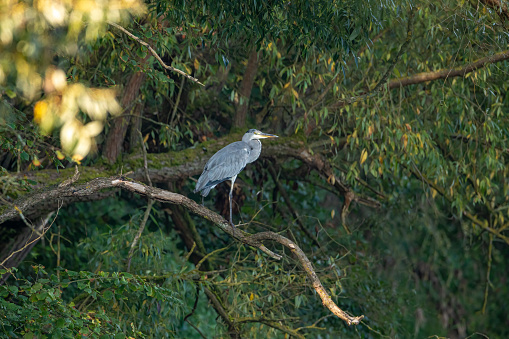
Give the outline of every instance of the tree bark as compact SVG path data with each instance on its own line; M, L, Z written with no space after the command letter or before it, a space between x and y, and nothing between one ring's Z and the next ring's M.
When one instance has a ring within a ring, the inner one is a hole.
M259 60L258 53L254 48L250 54L246 68L244 76L239 93L241 100L238 104L236 110L233 123L233 128L241 128L246 126L247 114L249 106L249 101L253 86L258 67L258 62Z
M139 93L142 84L146 76L144 72L136 72L131 77L124 90L124 94L121 103L123 110L122 115L113 119L112 126L108 134L103 152L103 154L110 163L115 163L118 157L122 153L122 148L129 124L130 118L130 113L132 110L132 105Z

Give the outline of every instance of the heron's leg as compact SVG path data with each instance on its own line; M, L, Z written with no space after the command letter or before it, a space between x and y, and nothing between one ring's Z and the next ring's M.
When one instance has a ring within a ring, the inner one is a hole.
M233 176L231 179L231 186L229 196L229 201L230 219L230 223L234 228L234 225L232 221L232 195L235 179L236 181L236 176Z
M204 196L201 196L201 205L204 206Z

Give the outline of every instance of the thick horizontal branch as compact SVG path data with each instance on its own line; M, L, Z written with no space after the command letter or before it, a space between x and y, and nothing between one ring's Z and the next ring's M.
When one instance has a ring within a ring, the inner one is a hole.
M233 135L205 144L200 147L190 148L183 151L153 154L147 154L148 175L154 184L158 184L186 180L190 177L200 174L207 160L219 149L234 141L238 140L241 136ZM21 197L16 201L26 218L36 218L46 213L57 209L60 198L64 198L64 206L80 201L92 201L104 199L114 194L115 189L107 191L98 191L86 195L72 194L64 197L60 191L55 191L50 188L44 188L43 185L57 186L62 181L74 175L74 169L70 169L32 171L20 174L22 178L37 182L32 188L39 194L45 193L44 198L34 201L31 193L24 196L24 192L16 191L11 193ZM312 153L308 146L302 140L295 138L282 138L277 142L266 142L263 147L261 157L269 160L293 158L301 161L311 169L316 171L325 181L339 193L343 195L353 193L353 201L375 208L380 206L379 202L368 197L364 197L352 192L351 189L334 176L334 172L325 156L317 152ZM124 158L122 170L125 176L136 181L147 182L142 154ZM118 173L110 168L99 166L95 167L83 167L78 184L88 183L98 177L109 177ZM0 224L6 221L20 217L18 212L2 210L0 214Z
M508 50L489 56L485 57L474 62L457 68L440 70L432 72L425 72L406 77L391 80L388 85L388 89L393 89L435 80L452 78L453 77L463 77L467 74L485 66L485 65L503 61L509 59L509 50Z

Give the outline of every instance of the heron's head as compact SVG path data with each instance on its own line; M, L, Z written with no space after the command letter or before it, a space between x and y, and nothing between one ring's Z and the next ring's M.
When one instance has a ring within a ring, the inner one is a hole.
M264 133L256 129L250 129L244 135L242 140L247 142L248 141L252 140L256 140L268 138L279 138L277 137L279 136L266 133Z

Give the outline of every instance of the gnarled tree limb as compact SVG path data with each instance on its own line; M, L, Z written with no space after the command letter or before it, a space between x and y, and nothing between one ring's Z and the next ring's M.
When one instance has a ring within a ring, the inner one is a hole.
M166 203L174 204L182 206L191 212L200 216L208 220L235 239L247 245L257 248L274 259L279 260L282 256L271 251L261 242L265 240L272 240L277 242L290 249L297 257L311 281L313 287L321 297L323 303L330 311L350 325L359 323L363 316L357 317L353 317L344 312L335 304L322 285L311 263L302 250L292 241L276 233L270 232L259 233L254 235L233 227L223 217L190 199L182 195L161 189L134 182L118 177L112 177L108 178L100 178L94 179L87 183L76 187L69 186L59 187L32 196L28 203L11 206L9 211L0 216L0 220L7 214L17 213L15 207L22 211L26 209L30 208L30 203L36 203L38 199L55 199L64 200L68 197L76 196L85 196L107 188L121 188L127 190L146 196L151 199Z

